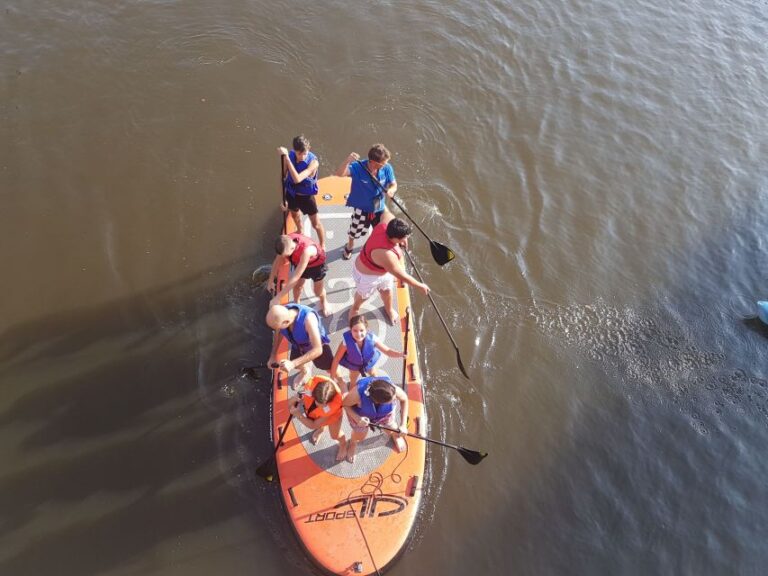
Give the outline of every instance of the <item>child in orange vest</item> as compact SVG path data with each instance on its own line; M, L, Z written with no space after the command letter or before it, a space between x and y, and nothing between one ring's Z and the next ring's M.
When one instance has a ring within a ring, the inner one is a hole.
M316 375L305 386L301 399L295 398L289 410L292 415L303 424L314 431L311 438L312 444L316 444L326 427L328 427L332 438L338 441L339 447L336 457L337 462L346 458L347 444L345 435L341 428L343 411L342 409L343 393L337 384L326 376Z

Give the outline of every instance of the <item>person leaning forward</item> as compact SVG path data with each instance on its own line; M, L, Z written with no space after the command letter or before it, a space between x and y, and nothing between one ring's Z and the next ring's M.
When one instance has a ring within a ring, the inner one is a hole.
M320 245L309 237L296 233L280 235L275 242L276 257L273 263L266 286L269 291L274 293L274 279L281 266L288 262L293 266L292 273L282 289L273 296L270 305L279 304L283 297L293 291L293 301L299 303L305 279L312 279L314 293L319 299L320 311L323 316L327 316L329 312L324 281L328 268L326 264L326 253Z
M277 304L270 307L266 316L266 322L270 328L279 332L274 340L268 363L272 367L276 362L276 355L283 337L289 340L291 347L289 359L280 361L280 369L289 374L295 368L299 369L300 381L303 385L310 376L309 362L313 363L319 369L329 371L333 360L333 356L326 331L316 311L309 307L299 304L288 304L284 306Z
M349 314L350 318L358 314L362 303L370 297L377 289L381 296L389 322L393 325L399 317L393 306L392 290L394 277L405 283L420 289L426 296L430 290L426 284L417 280L405 271L403 264L403 248L407 249L407 239L411 233L411 226L406 222L394 216L388 211L383 214L380 224L376 225L355 261L353 269L353 277L356 289L353 304Z

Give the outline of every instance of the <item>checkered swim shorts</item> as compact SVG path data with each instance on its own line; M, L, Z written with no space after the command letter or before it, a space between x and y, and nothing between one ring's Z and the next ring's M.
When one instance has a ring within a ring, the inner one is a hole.
M354 239L357 239L365 235L368 228L377 225L381 218L383 212L373 213L366 212L360 209L355 208L352 215L348 232L348 236Z

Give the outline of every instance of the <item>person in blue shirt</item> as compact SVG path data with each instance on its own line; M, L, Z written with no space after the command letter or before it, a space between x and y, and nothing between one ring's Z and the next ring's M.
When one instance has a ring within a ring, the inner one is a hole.
M289 152L285 147L279 147L278 151L282 157L283 165L283 185L285 202L282 207L284 211L289 210L294 220L298 233L303 235L302 213L307 215L317 235L321 248L325 249L325 231L318 215L318 210L315 198L318 192L318 176L319 162L317 158L310 150L310 143L304 135L294 137L292 144L293 150Z
M397 184L393 167L389 163L391 156L389 150L382 144L374 144L368 152L368 159L360 162L358 153L351 152L335 174L342 177L347 176L352 178L350 194L345 205L354 208L348 232L348 240L343 250L342 259L350 260L355 240L363 236L368 228L377 225L386 209L385 196L392 199L397 189ZM377 179L384 189L376 183Z

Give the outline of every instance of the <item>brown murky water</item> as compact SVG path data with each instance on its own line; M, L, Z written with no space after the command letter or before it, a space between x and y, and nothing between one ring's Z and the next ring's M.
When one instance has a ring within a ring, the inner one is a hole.
M177 1L112 2L7 0L0 9L0 286L0 574L12 576L310 574L280 509L277 492L252 474L268 450L268 377L240 378L240 369L266 360L270 335L262 323L267 297L250 279L251 270L271 260L271 241L278 230L278 147L301 131L311 139L326 176L349 154L380 140L391 149L403 204L424 229L460 255L443 270L432 264L426 242L415 240L415 252L473 378L469 383L458 372L453 348L427 301L416 298L433 436L492 454L475 468L452 455L431 451L431 490L413 543L391 574L761 574L766 563L768 401L766 355L768 328L748 318L754 300L767 297L765 247L768 138L768 5L761 2L522 3L289 3Z

